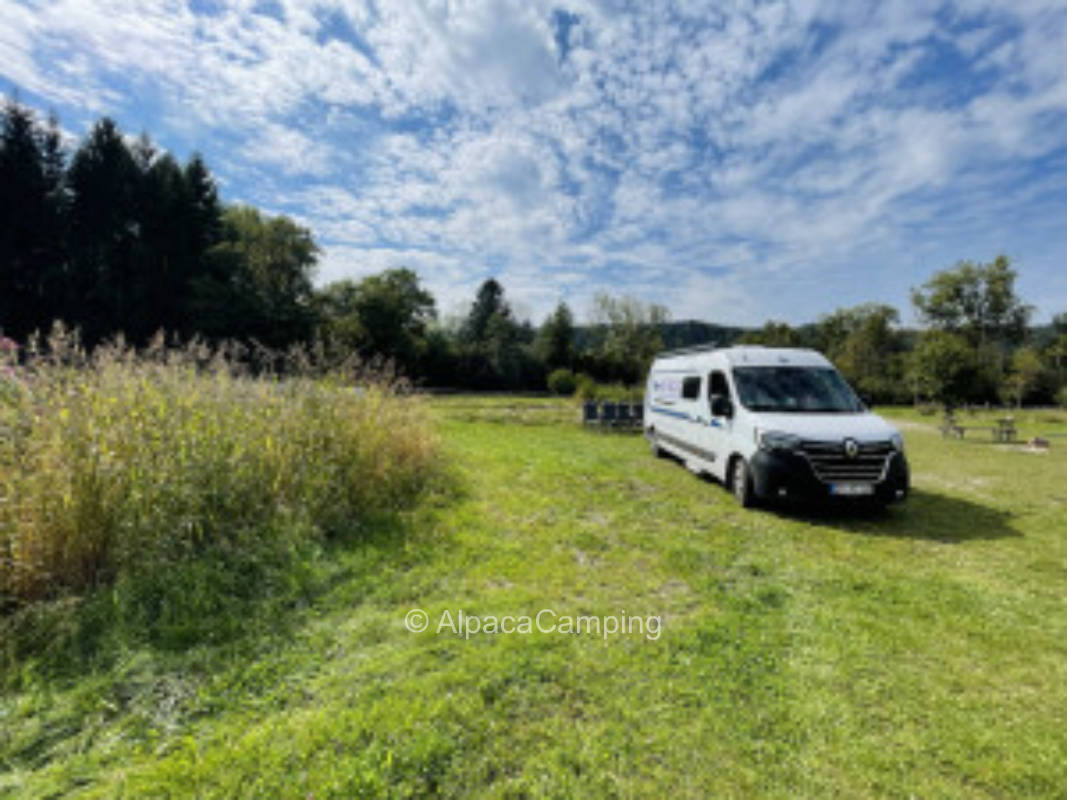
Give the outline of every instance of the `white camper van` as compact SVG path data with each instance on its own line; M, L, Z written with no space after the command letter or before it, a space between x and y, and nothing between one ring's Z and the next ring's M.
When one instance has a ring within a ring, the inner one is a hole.
M833 365L818 352L805 349L740 346L727 348L698 347L664 353L656 357L649 374L645 394L644 430L654 453L670 452L694 472L710 474L728 486L743 507L762 499L804 499L863 498L881 505L904 500L909 492L909 473L901 433L879 416L867 409Z

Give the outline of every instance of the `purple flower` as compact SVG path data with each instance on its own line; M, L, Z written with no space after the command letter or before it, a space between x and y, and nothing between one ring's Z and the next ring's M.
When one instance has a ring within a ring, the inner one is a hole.
M8 397L17 396L19 393L28 391L27 385L20 375L18 370L14 367L10 365L2 365L0 368L0 397Z
M18 346L16 342L9 338L0 335L0 364L7 363L13 363L17 361L18 357Z

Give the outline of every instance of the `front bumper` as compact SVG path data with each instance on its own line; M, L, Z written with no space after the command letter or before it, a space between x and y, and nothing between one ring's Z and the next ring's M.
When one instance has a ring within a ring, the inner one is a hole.
M784 451L769 451L760 450L752 458L749 465L755 494L762 499L797 500L863 500L885 504L905 501L910 489L910 472L904 452L891 453L883 478L874 484L874 494L858 498L845 498L831 493L831 484L821 480L816 476L808 459L799 453Z

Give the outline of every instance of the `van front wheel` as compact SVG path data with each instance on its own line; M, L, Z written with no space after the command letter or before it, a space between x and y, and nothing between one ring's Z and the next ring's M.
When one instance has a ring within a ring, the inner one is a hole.
M745 459L737 455L732 463L730 473L730 488L738 504L744 508L752 508L755 504L755 497L753 489L751 476Z

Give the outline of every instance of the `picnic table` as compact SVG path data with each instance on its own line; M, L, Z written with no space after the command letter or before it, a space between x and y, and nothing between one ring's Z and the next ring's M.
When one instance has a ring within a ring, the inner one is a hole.
M1015 440L1017 433L1014 422L1014 417L1009 416L998 419L996 428L993 431L994 440L1000 442L1010 442Z
M1017 434L1014 417L1008 416L996 419L996 425L960 425L953 414L947 414L940 429L943 437L965 438L966 432L978 430L990 432L993 442L1012 442L1016 440Z

